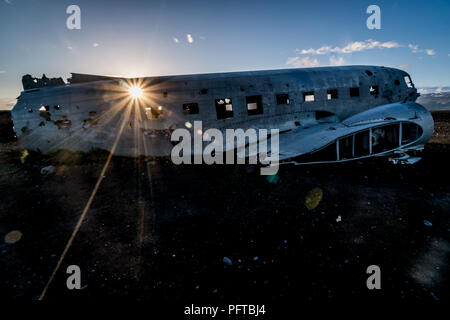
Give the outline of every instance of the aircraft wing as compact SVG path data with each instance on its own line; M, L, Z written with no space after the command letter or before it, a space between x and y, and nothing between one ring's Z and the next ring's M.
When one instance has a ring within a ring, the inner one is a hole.
M365 130L404 121L418 123L425 121L430 123L431 130L426 130L427 134L423 136L418 143L429 138L432 132L432 124L429 120L431 116L425 108L415 103L397 103L382 106L362 112L346 119L341 122L327 123L323 123L310 126L300 127L279 134L278 152L280 161L315 152L334 142L338 139ZM272 144L271 137L267 142L267 147L273 156L276 150L271 150ZM415 147L407 145L407 148ZM251 156L255 154L248 153Z

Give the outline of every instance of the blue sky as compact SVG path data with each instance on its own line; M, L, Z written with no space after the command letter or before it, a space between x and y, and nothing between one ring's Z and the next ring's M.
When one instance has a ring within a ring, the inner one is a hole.
M366 64L390 66L403 68L411 74L416 86L450 86L450 80L450 1L300 1L233 1L150 0L140 1L60 0L56 1L34 0L0 0L0 109L11 108L22 89L21 77L25 74L69 77L70 72L131 76L142 76L287 68L307 66ZM366 7L376 3L381 9L381 30L369 30L366 26ZM81 7L81 30L68 30L66 9L71 3Z

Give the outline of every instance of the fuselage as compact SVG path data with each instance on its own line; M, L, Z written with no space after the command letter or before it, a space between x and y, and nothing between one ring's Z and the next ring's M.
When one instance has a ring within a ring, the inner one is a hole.
M203 131L213 127L222 130L240 128L277 129L281 132L311 127L327 122L340 122L350 117L379 106L417 100L417 91L406 71L392 68L372 66L340 66L314 68L203 74L138 78L130 79L74 74L69 84L28 89L22 92L12 111L15 130L21 144L26 148L47 152L62 149L85 151L96 148L111 150L114 145L114 154L129 156L145 155L156 156L168 156L173 145L170 141L170 133L177 128L187 128L194 135L203 132L193 132L193 121L202 121ZM143 95L139 98L130 98L127 88L132 85L140 85Z

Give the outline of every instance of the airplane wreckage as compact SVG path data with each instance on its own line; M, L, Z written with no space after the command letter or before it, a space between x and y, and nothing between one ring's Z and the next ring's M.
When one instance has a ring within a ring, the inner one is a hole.
M60 78L49 79L44 76L40 80L25 74L22 80L24 89L12 111L15 132L22 147L43 152L51 152L61 149L86 152L98 148L123 156L169 156L174 145L170 135L177 127L190 130L192 139L213 127L224 133L228 129L275 129L279 130L279 162L296 164L341 162L377 156L389 156L392 161L402 163L413 163L421 159L412 155L421 150L432 135L434 124L431 114L415 101L419 95L408 73L398 69L374 66L338 66L294 69L134 78L124 78L73 73L67 84ZM248 148L249 140L233 141L233 148ZM201 120L202 130L197 129L191 124Z

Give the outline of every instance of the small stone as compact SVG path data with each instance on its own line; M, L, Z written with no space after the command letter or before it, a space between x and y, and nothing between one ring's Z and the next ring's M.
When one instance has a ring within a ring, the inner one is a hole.
M223 259L223 263L224 263L229 266L232 266L232 262L231 259L227 258L229 257L224 257Z
M18 230L14 230L5 235L5 242L9 244L13 244L17 242L21 239L22 235L22 232Z
M323 193L322 189L318 188L314 188L309 192L305 198L305 206L306 206L308 210L312 210L316 208L319 204L321 201L323 197Z
M430 294L434 300L439 301L440 300L434 293L430 291Z
M48 166L44 167L43 167L40 172L42 175L46 175L53 174L55 171L55 167L51 165Z

